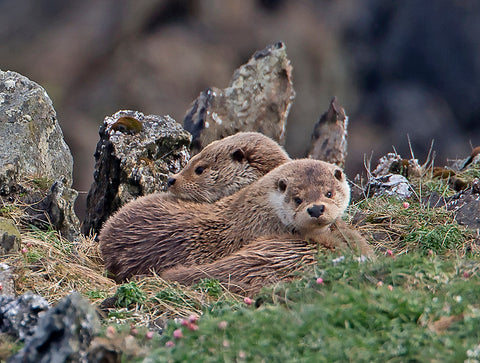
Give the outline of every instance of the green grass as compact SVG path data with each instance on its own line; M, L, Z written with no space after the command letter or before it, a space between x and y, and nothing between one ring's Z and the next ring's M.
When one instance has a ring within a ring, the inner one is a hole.
M260 298L265 302L258 308L246 305L212 314L206 309L204 316L200 319L198 331L190 331L173 322L169 324L165 334L157 339L148 361L156 362L171 361L255 361L284 362L296 361L315 362L351 361L359 362L412 361L465 361L468 349L473 354L480 341L480 286L479 261L475 259L460 260L421 256L413 254L393 257L382 257L377 262L360 263L350 256L335 265L327 258L321 260L317 269L300 281L285 285L275 291L265 291ZM443 330L435 327L435 323L449 317L459 317ZM181 328L184 337L180 339L172 338L173 330ZM324 280L322 286L316 283L317 276L322 276ZM164 346L169 341L175 342L175 347L171 348ZM225 329L218 328L221 321L228 322Z

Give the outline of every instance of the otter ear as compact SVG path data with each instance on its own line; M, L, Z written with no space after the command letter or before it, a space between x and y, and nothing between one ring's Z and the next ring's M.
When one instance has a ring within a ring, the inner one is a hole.
M343 174L341 170L340 169L336 169L334 173L335 178L340 181L342 181L343 178Z
M238 148L240 149L236 149L231 155L231 156L234 161L241 162L246 158L245 152L242 149Z
M277 186L278 190L283 193L283 191L284 193L287 187L287 183L285 179L280 179L279 181L278 179Z

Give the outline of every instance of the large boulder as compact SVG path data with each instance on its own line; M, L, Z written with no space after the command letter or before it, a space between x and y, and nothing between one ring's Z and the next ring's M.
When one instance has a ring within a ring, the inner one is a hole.
M137 111L124 110L107 117L100 129L100 139L97 145L95 156L96 163L93 183L87 197L87 214L81 230L84 234L98 233L108 217L125 203L139 196L166 190L168 175L178 172L184 167L190 156L188 149L191 139L191 135L169 116L146 115Z
M36 215L41 215L39 227L51 225L69 239L75 239L79 232L79 222L73 210L73 205L78 194L75 190L71 189L72 183L73 159L70 151L63 138L63 134L56 117L52 102L43 88L34 82L16 72L0 70L0 199L4 204L18 202L18 205L28 205L36 207L30 210ZM27 217L25 223L31 223L30 219L39 220L35 217Z
M29 176L41 176L52 180L65 179L67 188L72 185L73 158L70 151L63 138L63 134L58 122L52 102L43 88L34 82L16 72L8 71L0 71L0 191L4 193L8 192L10 187L21 181L22 177Z
M287 117L295 94L292 82L292 67L286 53L286 47L281 41L262 50L256 52L248 62L235 71L229 86L223 90L213 87L206 90L195 100L184 118L184 128L193 135L192 150L199 150L211 142L242 131L258 131L272 138L281 144L285 143L285 133Z

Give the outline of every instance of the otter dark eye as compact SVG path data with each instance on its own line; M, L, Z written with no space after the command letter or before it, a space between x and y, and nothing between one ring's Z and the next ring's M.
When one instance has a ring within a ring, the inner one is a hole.
M204 171L204 167L198 166L200 167L198 167L194 170L197 175L201 175Z
M297 197L295 197L294 200L295 203L298 207L303 202L301 198Z
M333 194L331 191L329 191L324 195L328 198L332 198Z

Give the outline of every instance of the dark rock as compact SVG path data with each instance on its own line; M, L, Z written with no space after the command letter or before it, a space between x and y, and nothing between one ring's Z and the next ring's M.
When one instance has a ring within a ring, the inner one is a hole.
M310 148L308 152L308 158L326 161L344 168L347 154L347 135L348 117L343 109L338 103L335 96L330 104L328 111L323 114L315 125Z
M79 236L80 230L80 225L77 217L73 209L74 202L78 194L75 190L66 187L63 181L57 179L48 190L47 194L31 193L28 197L28 206L25 210L25 214L22 217L22 222L29 225L34 225L41 229L50 226L61 233L62 236L71 241L75 240ZM25 197L20 198L25 200Z
M171 173L177 173L185 165L189 158L188 147L190 143L191 137L181 126L168 116L145 115L137 111L119 111L113 115L105 118L104 122L99 131L100 137L95 154L95 163L94 181L88 194L87 201L87 214L82 229L83 234L98 233L101 227L108 217L125 203L139 196L157 192L165 191L168 177Z
M253 54L248 63L236 70L229 85L226 89L210 88L200 94L184 118L184 128L193 135L192 147L196 152L211 142L242 131L258 131L283 144L285 140L286 121L295 93L293 89L291 72L292 68L286 54L286 47L281 41Z
M85 299L78 294L74 293L61 300L57 305L49 310L39 319L33 335L26 340L23 348L8 360L9 363L23 362L40 363L87 362L86 358L87 354L88 348L95 335L99 333L100 325L95 308Z
M30 293L27 293L17 298L13 296L0 295L0 332L8 334L23 341L30 337L34 334L34 330L40 315L49 309L48 302L41 296Z
M13 220L5 218L0 217L0 256L5 254L14 252L19 251L20 247L21 240L21 236Z
M4 263L0 263L0 295L11 296L15 296L15 284L13 276L11 270L10 266Z
M471 187L452 196L446 202L446 206L448 210L453 210L455 213L455 218L458 223L467 227L473 230L480 230L480 179L475 179L472 183Z

